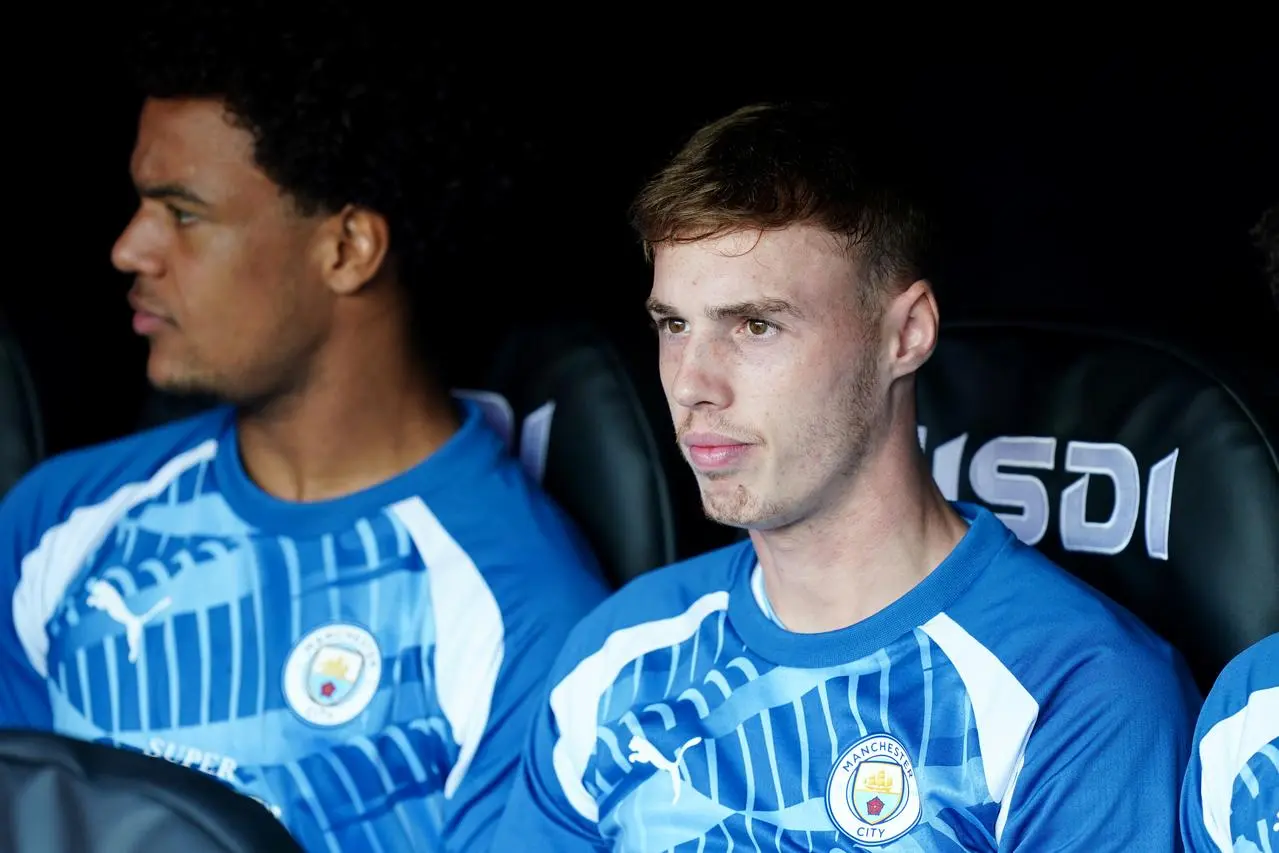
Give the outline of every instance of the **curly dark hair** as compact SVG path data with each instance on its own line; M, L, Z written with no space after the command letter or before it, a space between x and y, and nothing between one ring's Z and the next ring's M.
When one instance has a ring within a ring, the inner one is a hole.
M1251 231L1256 246L1262 253L1265 260L1265 269L1272 294L1277 306L1279 306L1279 203L1266 211Z
M435 301L445 289L434 286L463 243L466 230L507 188L489 144L497 144L500 127L483 100L464 89L468 79L459 63L460 50L426 34L409 7L395 13L392 5L311 0L304 5L272 0L222 0L204 5L153 0L138 10L137 40L130 55L133 80L141 97L213 97L225 103L230 117L254 136L256 164L307 214L334 212L351 203L377 211L388 219L392 257L419 320L422 300Z

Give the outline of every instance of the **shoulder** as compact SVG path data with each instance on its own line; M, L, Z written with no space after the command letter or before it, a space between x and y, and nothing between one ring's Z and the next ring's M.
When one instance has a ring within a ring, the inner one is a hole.
M1188 721L1198 709L1199 697L1180 653L1134 615L1033 548L1012 537L985 571L946 613L987 659L987 664L1015 680L1038 707L1041 727L1055 708L1070 706L1080 709L1097 702L1096 710L1076 720L1082 724L1085 719L1132 720L1136 718L1165 719L1171 714Z
M433 598L439 603L479 595L507 630L562 632L565 621L571 625L608 594L604 573L590 544L570 517L522 467L497 432L472 408L456 436L411 474L403 486L416 506L412 534L428 565Z
M579 622L569 637L556 672L556 677L563 677L587 659L602 661L601 655L629 660L648 651L669 646L692 635L706 618L727 612L730 590L736 573L753 554L750 542L742 542L711 551L644 574L632 580L596 607Z
M1246 649L1229 662L1216 679L1203 704L1196 730L1196 741L1200 743L1200 749L1213 748L1216 740L1236 742L1249 739L1260 739L1258 746L1279 737L1279 634L1272 634ZM1214 748L1224 747L1226 743L1217 743Z
M1234 657L1223 669L1215 681L1205 701L1204 712L1205 721L1210 723L1245 707L1250 697L1263 690L1279 688L1279 633L1269 636L1252 645Z
M2 512L6 522L15 523L19 518L44 529L63 521L75 510L118 501L133 503L147 491L159 492L186 471L214 458L219 438L230 416L229 409L218 408L191 417L106 442L63 453L44 461L29 472L5 497Z
M1279 745L1279 634L1272 634L1238 654L1220 673L1206 699L1196 725L1194 743L1181 787L1181 821L1187 850L1228 849L1233 840L1243 842L1257 834L1257 842L1265 840L1279 810L1279 768L1273 756Z
M501 464L497 469L448 491L433 491L425 500L442 536L455 543L459 553L475 570L504 609L517 608L527 611L539 602L559 611L579 611L602 600L607 593L602 570L593 549L572 519L514 464Z

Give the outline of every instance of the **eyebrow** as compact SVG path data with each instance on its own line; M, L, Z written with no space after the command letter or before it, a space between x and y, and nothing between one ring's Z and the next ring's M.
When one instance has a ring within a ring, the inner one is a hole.
M765 317L781 315L788 315L797 319L802 319L803 315L794 305L780 298L766 297L761 299L721 305L708 306L704 313L709 319L716 320L735 317ZM678 316L679 312L674 307L650 297L645 304L650 315L661 318Z
M147 186L138 186L137 191L140 197L164 201L173 200L182 200L203 207L208 207L210 203L191 190L179 184L171 183Z

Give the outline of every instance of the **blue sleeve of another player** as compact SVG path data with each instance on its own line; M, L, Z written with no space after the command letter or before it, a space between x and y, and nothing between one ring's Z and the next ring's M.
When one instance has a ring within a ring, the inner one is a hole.
M1180 818L1183 845L1189 853L1230 853L1234 850L1279 850L1279 633L1264 639L1236 657L1222 671L1206 699L1196 727L1194 745L1182 784Z
M542 694L531 729L524 741L522 758L507 807L499 825L491 849L493 853L516 850L532 853L605 853L612 848L602 837L595 821L581 812L580 807L589 811L595 808L595 802L581 802L576 809L565 792L557 766L564 768L571 774L571 759L556 758L556 745L560 740L560 731L551 702L552 690L561 689L563 680L580 662L580 645L574 637L569 639Z
M1166 853L1180 848L1177 826L1178 795L1201 698L1180 661L1149 656L1124 656L1102 653L1104 657L1094 658L1041 699L1040 716L1030 737L1009 808L999 849L1031 853L1086 850L1095 853Z
M0 690L0 728L50 728L51 708L45 676L35 669L23 638L43 637L43 603L39 597L42 556L51 551L54 543L50 537L39 549L43 535L59 520L51 508L58 506L56 492L57 478L50 473L50 464L46 464L27 474L6 496L0 507L0 674L5 689ZM21 582L24 571L29 575L26 583Z
M444 828L447 850L462 853L490 850L493 835L518 774L523 745L540 704L547 677L570 631L608 592L601 582L585 572L546 572L544 567L524 565L489 573L486 579L501 613L501 637L494 637L482 618L470 619L457 632L467 634L464 656L453 664L472 698L464 700L465 707L449 709L450 693L447 684L437 684L438 698L448 718L462 723L453 730L460 754L446 782ZM476 692L476 685L492 685L487 701ZM522 843L505 849L530 849Z

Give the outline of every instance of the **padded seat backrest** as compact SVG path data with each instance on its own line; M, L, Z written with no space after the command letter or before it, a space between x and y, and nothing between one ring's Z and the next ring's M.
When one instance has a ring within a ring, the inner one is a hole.
M944 329L938 349L920 374L918 388L920 440L931 459L934 477L947 496L987 504L1020 537L1137 614L1183 652L1201 684L1207 686L1232 655L1279 628L1279 464L1275 436L1265 417L1230 380L1182 352L1138 337L1065 326L1006 323L955 325Z
M666 468L667 461L654 434L653 414L646 406L617 350L588 324L559 326L539 326L511 338L497 356L487 391L509 404L511 445L549 493L581 527L614 584L621 584L637 575L673 561L677 553L676 515Z
M266 853L302 853L301 848L277 819L266 808L207 774L139 753L43 732L0 731L0 849L8 853Z
M44 436L39 403L29 371L19 343L4 319L0 317L0 498L44 457Z

